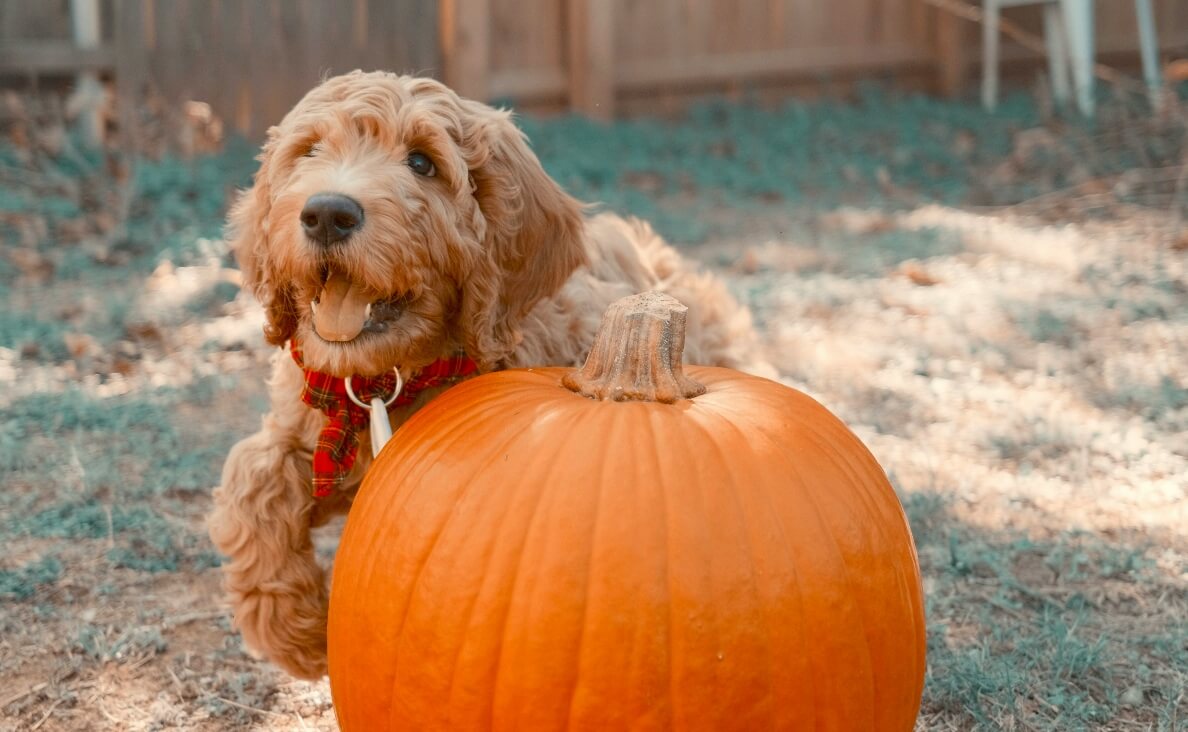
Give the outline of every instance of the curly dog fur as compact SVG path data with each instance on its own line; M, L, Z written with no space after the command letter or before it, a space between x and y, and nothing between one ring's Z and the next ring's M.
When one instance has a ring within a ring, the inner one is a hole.
M339 376L380 374L396 366L407 376L443 356L463 350L484 370L531 365L579 365L607 305L622 296L646 290L666 291L689 306L686 358L691 362L723 365L766 375L774 373L761 357L749 315L713 276L699 272L641 222L605 215L584 217L584 207L548 177L508 113L460 97L434 79L356 72L329 79L311 91L268 135L253 186L240 196L230 215L229 234L247 285L265 306L267 342L278 346L295 337L302 343L306 367ZM327 577L315 557L310 531L346 509L371 457L366 436L345 488L328 499L311 497L311 455L325 417L300 401L304 375L283 349L274 358L270 387L271 406L260 431L236 444L228 456L209 520L210 537L228 558L223 571L235 618L247 646L297 677L319 678L326 670ZM383 328L345 341L320 338L312 308L332 269L381 300L395 303ZM351 197L363 211L362 225L330 247L303 231L302 211L310 197L326 191ZM394 428L434 395L432 389L390 415Z

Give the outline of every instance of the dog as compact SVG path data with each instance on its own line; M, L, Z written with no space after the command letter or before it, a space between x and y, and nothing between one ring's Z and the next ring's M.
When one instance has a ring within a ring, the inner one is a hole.
M299 678L314 679L326 674L327 576L316 559L310 531L347 510L371 459L365 409L346 403L344 384L386 399L398 372L405 388L388 413L393 428L452 383L489 370L540 365L581 365L607 304L647 289L667 292L688 306L685 360L774 376L763 357L750 315L714 276L700 272L642 222L605 214L592 215L547 175L509 113L459 96L437 80L360 70L325 80L309 92L268 134L251 188L241 193L229 215L227 235L248 288L266 310L265 340L276 347L268 388L271 405L259 431L234 445L227 458L207 526L213 542L225 556L224 582L238 627L248 648Z

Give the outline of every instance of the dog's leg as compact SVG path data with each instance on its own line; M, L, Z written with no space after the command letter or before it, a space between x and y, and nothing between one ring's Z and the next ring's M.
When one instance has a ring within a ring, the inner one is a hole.
M310 530L316 511L311 492L311 451L323 421L322 415L300 403L302 373L283 352L274 361L270 390L273 404L261 431L237 443L225 462L221 486L214 491L215 507L208 524L212 541L229 558L224 566L225 584L232 602L235 620L247 646L299 678L319 678L326 672L326 615L328 598L324 572L316 561Z

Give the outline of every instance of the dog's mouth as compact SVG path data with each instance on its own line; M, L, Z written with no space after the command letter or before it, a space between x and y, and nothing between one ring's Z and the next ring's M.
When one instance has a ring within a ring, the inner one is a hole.
M333 269L326 269L323 286L318 296L310 302L314 330L318 336L327 341L336 342L350 342L364 333L383 333L403 314L407 299L404 295L385 296L375 292L363 284L351 280L347 274Z

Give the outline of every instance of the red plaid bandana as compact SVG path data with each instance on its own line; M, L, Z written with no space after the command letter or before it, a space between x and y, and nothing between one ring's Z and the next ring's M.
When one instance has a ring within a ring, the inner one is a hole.
M329 420L320 433L313 457L313 495L317 498L326 497L341 486L355 462L359 446L359 432L369 427L369 412L352 401L347 393L344 379L304 368L300 345L292 338L290 348L293 359L304 371L305 381L301 396L304 403L325 413ZM477 363L463 354L434 361L405 382L402 391L390 407L404 406L412 403L422 390L454 383L477 372ZM352 376L352 388L359 400L367 404L376 397L386 401L393 392L396 382L395 374L390 371L379 377Z

